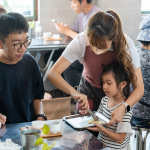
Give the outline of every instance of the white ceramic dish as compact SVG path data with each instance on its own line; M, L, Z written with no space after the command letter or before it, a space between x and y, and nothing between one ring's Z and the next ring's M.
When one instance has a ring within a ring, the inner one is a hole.
M0 150L19 150L22 148L17 144L13 143L11 139L6 139L6 141L4 142L0 142ZM10 143L7 142L8 140L9 142Z
M59 39L60 37L60 35L58 34L54 34L51 36L55 39Z
M43 128L43 127L45 123L45 121L32 121L32 124L35 129Z
M50 38L52 34L51 32L44 32L43 35L44 38Z
M59 121L48 121L50 122L46 123L49 127L50 129L50 133L55 134L60 131L61 125Z

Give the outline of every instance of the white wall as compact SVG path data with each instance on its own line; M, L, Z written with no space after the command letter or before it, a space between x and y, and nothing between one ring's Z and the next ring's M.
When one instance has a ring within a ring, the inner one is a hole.
M137 43L136 38L139 32L139 25L142 19L141 18L141 0L97 0L97 4L101 9L105 11L109 9L112 9L118 12L121 18L123 26L124 33L128 34L132 39L135 43L137 46L138 42ZM58 31L56 30L54 25L51 20L54 19L58 22L63 22L67 24L71 27L72 27L73 23L76 18L76 15L72 9L70 5L70 0L39 0L40 3L39 8L39 19L40 19L43 31L44 32L49 31L53 33L58 33Z
M142 19L141 16L141 0L97 0L97 5L105 11L109 9L115 10L120 16L121 17L124 33L128 34L137 46L138 42L136 40L136 39L138 35L140 30L139 29L139 25Z

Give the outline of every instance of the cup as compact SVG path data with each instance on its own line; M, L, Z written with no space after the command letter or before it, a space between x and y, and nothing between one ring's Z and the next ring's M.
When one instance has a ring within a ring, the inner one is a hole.
M38 136L36 135L26 135L24 134L36 132L39 136L41 133L41 131L37 129L25 129L20 131L19 131L21 139L21 143L22 143L23 150L36 150L38 146L35 146L35 141L37 140Z
M54 34L51 36L55 39L59 39L60 35L58 34Z
M44 121L32 121L32 124L35 129L39 129L43 128L43 127L45 123Z
M51 32L44 32L43 35L44 38L50 38L52 34Z
M48 125L50 129L50 133L55 134L60 130L61 126L59 121L54 121L49 124Z

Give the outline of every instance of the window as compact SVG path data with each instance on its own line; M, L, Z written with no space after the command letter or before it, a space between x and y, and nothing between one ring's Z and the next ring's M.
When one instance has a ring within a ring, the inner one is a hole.
M142 14L150 14L150 0L141 0L141 8Z
M37 20L37 0L0 0L0 5L2 5L7 11L8 12L17 12L21 14L28 20Z

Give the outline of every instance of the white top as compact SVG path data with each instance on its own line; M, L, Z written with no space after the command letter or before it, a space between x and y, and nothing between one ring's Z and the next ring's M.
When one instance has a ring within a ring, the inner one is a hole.
M130 122L132 115L132 111L130 111L126 113L125 114L123 118L123 121L110 126L104 125L105 128L113 132L120 133L126 133L126 136L124 142L121 144L116 143L116 142L111 139L105 134L101 132L99 133L98 140L99 138L101 142L102 142L112 150L130 150L130 144L129 146L130 140L130 138L132 135L133 134L131 130L131 126ZM124 101L123 101L119 104L116 106L112 108L107 108L107 104L109 100L109 99L106 95L104 98L103 96L101 103L99 107L98 112L102 113L104 116L111 120L111 114L117 107L121 105Z
M86 36L85 32L81 32L83 33L78 34L69 44L66 48L64 52L63 51L62 56L70 62L72 63L76 60L79 60L81 64L82 62L83 64L85 52L87 46L89 46L89 41L87 35ZM132 40L125 34L126 39L129 47L130 51L128 49L128 53L131 55L132 59L132 62L135 67L135 69L140 67L140 63L137 51L135 46ZM111 49L110 47L109 51L113 51L112 47Z

